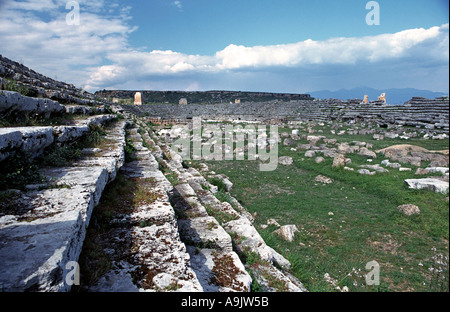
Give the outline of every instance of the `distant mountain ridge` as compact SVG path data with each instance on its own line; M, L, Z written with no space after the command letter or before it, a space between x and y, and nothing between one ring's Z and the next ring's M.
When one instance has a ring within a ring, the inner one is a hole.
M321 91L310 92L312 97L318 99L327 99L331 98L344 100L351 99L363 99L365 94L369 96L369 101L373 101L377 100L381 93L386 93L387 104L402 104L414 97L422 97L432 99L444 96L448 96L448 93L428 91L429 90L423 90L412 88L397 89L399 88L380 90L367 87L358 87L351 89L343 89L336 91L323 90Z

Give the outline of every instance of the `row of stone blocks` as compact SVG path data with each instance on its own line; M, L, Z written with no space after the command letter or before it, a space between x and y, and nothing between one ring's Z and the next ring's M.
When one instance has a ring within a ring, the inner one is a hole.
M204 119L217 118L239 120L261 120L279 118L283 118L291 120L309 120L322 121L333 120L358 119L369 121L389 122L412 126L440 128L447 132L449 123L448 110L449 105L447 99L438 99L434 100L427 100L411 106L405 105L387 105L379 106L343 103L335 103L327 100L313 101L299 101L287 103L247 103L240 106L224 104L207 105L193 104L187 106L177 105L148 105L140 107L124 106L125 109L137 114L145 114L151 117L159 116L165 119L175 118L188 119L195 117L200 117Z
M42 154L46 148L55 143L65 143L73 141L89 133L90 127L106 123L117 119L117 115L97 115L74 121L72 125L64 126L32 127L0 128L0 161L4 160L18 152L23 152L28 154L34 158Z
M199 171L194 168L184 168L181 156L159 141L154 153L160 164L177 177L177 183L171 195L172 200L179 216L178 223L181 240L186 243L193 268L202 286L205 291L250 291L252 280L246 269L251 269L257 281L265 291L306 291L301 282L284 270L290 269L290 263L284 257L268 246L253 225L253 217L229 194L233 204L219 201L212 193L217 191L217 187L211 185ZM260 259L249 268L245 267L238 256L244 257L250 253L256 254ZM284 289L273 289L269 284L268 278L279 281ZM221 177L228 190L231 188L232 184L226 177ZM205 165L203 165L205 175L209 174ZM219 222L215 215L224 220ZM154 143L150 137L146 139Z
M21 85L26 88L37 96L49 98L66 103L70 102L82 105L95 105L101 103L95 100L95 96L92 94L77 88L73 84L69 84L52 79L36 72L23 65L8 59L0 55L0 90L2 84L6 84L6 79L12 79L17 84ZM1 77L7 78L3 80Z
M69 103L74 103L79 105L65 105L61 104L57 101L46 98L40 98L25 96L17 92L11 91L0 91L0 115L31 116L42 116L46 118L56 115L65 113L74 114L90 114L94 112L101 112L105 110L101 102L94 102L73 97L69 97L65 98L64 102ZM93 109L92 105L98 105L98 108Z
M10 204L7 210L0 215L0 290L8 292L37 291L52 292L69 291L76 281L78 260L93 209L99 202L102 193L106 185L116 177L117 171L124 164L124 148L125 142L124 129L127 122L122 121L115 124L114 128L110 130L106 138L109 142L104 151L97 153L95 157L89 157L77 162L70 167L41 169L41 173L51 184L38 186L27 191L10 191Z
M119 214L113 217L114 229L102 238L111 262L111 269L92 285L87 285L88 291L197 291L212 292L233 291L246 292L251 290L252 278L233 247L237 242L236 249L257 252L267 263L253 268L259 282L266 285L265 291L274 291L268 285L267 276L282 280L286 286L285 291L305 291L303 285L293 277L275 267L273 263L288 268L289 262L265 244L263 240L252 224L253 217L241 207L238 212L232 208L230 204L221 202L209 191L203 190L202 184L214 189L200 173L193 168L184 169L180 155L168 149L166 145L150 136L146 125L142 123L137 127L129 129L128 139L132 141L136 151L135 156L137 160L125 164L120 170L126 178L148 188L158 198L151 201L139 203L127 214ZM222 226L217 219L209 214L206 207L231 215L234 221ZM246 239L234 242L229 234L234 232L246 234ZM165 174L176 176L178 182L173 186L162 172L163 167Z

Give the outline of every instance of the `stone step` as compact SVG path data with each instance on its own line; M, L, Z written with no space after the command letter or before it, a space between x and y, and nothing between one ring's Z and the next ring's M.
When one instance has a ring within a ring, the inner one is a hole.
M106 184L114 179L117 171L123 162L123 144L124 138L119 135L124 131L125 122L116 124L108 135L111 143L116 148L96 158L92 157L75 163L72 167L60 168L43 168L40 173L51 183L28 187L29 191L24 192L16 191L10 193L8 202L3 206L0 217L0 288L4 291L38 291L49 292L70 291L72 284L67 278L72 272L78 260L93 209L98 204Z
M27 153L33 158L37 157L43 153L45 149L53 143L55 139L53 133L53 127L21 127L19 128L0 128L0 162L5 160L17 152L22 152Z
M117 119L117 115L100 115L90 117L80 120L75 121L75 125L69 126L43 127L28 127L6 128L0 128L0 161L2 161L13 155L17 152L23 152L27 153L33 158L37 157L42 154L45 149L54 143L66 143L71 142L87 134L90 130L90 126L95 125L100 125Z
M0 250L0 288L5 291L68 291L70 287L65 280L67 271L66 266L72 261L77 261L92 211L99 200L102 192L108 180L107 170L101 167L89 168L66 168L50 169L45 171L45 176L54 180L55 185L62 187L52 189L22 193L9 204L17 206L17 211L7 211L0 219L0 235L1 239Z
M162 142L154 142L150 137L146 138L154 145L159 145L169 160L159 159L172 173L177 175L180 183L175 186L171 194L173 204L178 213L178 225L181 239L186 245L191 258L191 264L204 290L208 292L215 291L249 291L252 280L238 256L233 250L231 237L213 216L209 216L205 208L198 199L196 191L191 187L189 183L203 182L209 184L200 174L192 168L187 169L183 167L180 156L166 147Z
M252 272L256 274L259 284L267 291L276 291L269 287L267 278L277 280L279 285L284 285L282 291L307 291L298 280L276 268L275 265L288 269L291 265L285 258L267 245L252 224L253 218L240 204L236 205L237 200L231 201L233 205L226 202L222 202L216 198L210 190L205 190L203 186L213 190L215 189L202 175L218 177L227 180L224 176L211 175L208 171L206 165L202 171L203 175L194 168L184 168L179 160L162 142L158 142L162 149L171 156L171 165L175 167L179 173L179 184L175 186L174 191L175 202L174 206L182 217L178 219L181 239L188 245L192 266L204 288L209 291L225 291L212 282L210 275L219 253L229 253L227 262L231 263L238 257L233 249L233 244L242 258L251 251L259 255L264 262L258 269L251 268ZM241 272L241 265L247 270L240 260L233 265L233 272ZM233 290L244 291L250 290L250 286L236 288L235 284ZM230 280L223 277L217 276L215 280ZM200 257L202 266L197 265ZM247 285L239 281L238 285ZM205 216L206 211L210 216ZM236 211L233 206L239 208ZM237 239L229 239L233 236Z
M48 118L54 114L60 114L66 111L66 107L58 102L48 99L39 98L35 98L24 96L17 92L9 91L0 91L0 114L17 115L42 115Z
M187 253L185 244L181 241L174 210L169 201L168 192L172 187L163 174L159 171L157 162L149 150L142 145L143 141L138 133L136 127L127 130L129 139L133 142L138 160L124 164L121 170L125 177L138 183L140 188L145 187L147 193L151 194L151 198L144 199L135 205L130 213L116 215L111 222L114 226L113 230L103 239L103 246L108 254L111 262L111 269L93 285L88 285L88 290L97 292L122 291L181 291L185 292L204 291L191 267L189 254Z
M235 252L219 251L215 249L200 249L193 246L187 246L187 249L190 256L190 261L193 269L196 273L197 277L205 292L249 292L251 288L252 279L246 270L244 266Z

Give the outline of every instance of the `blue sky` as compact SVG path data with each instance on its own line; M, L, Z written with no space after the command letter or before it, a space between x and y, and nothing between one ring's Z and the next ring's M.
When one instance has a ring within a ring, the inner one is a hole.
M448 93L449 77L449 0L379 0L380 25L367 26L366 17L371 11L366 8L366 0L323 0L313 1L291 0L137 0L124 1L88 0L75 1L80 5L80 25L67 25L66 18L68 12L65 0L0 0L0 54L18 61L51 77L70 82L89 91L102 89L163 90L236 90L301 93L327 89L334 90L364 86L375 88L417 88Z
M368 1L354 0L309 1L295 0L181 0L181 9L173 5L174 1L160 0L151 1L131 1L133 23L141 26L131 38L132 45L138 47L142 45L152 50L170 50L192 54L212 54L231 44L250 46L293 43L309 39L324 40L336 37L357 37L387 33L393 33L407 29L420 27L427 28L448 23L448 1L399 0L379 1L381 20L380 26L367 26L364 19L369 12L365 7Z

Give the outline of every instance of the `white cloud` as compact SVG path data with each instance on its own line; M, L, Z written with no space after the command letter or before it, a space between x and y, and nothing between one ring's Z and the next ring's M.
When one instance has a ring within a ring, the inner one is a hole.
M60 0L29 0L20 2L8 0L0 10L0 36L1 40L0 53L15 60L22 60L24 64L38 71L51 77L57 77L80 86L84 85L89 76L87 72L79 69L84 66L97 66L105 62L105 58L108 54L128 50L128 35L137 29L128 25L126 21L130 17L124 14L130 9L119 7L117 3L105 2L101 0L80 0L81 13L79 26L67 25L66 16L70 11L66 9L66 1ZM103 78L108 79L106 72L98 72Z
M182 2L177 0L172 3L180 10L184 9L183 8L183 4L181 3Z
M362 63L367 65L374 64L407 58L413 58L418 62L425 62L436 61L448 65L449 52L448 33L449 25L445 24L440 27L434 27L427 29L411 29L392 34L384 34L370 37L354 38L334 38L324 41L318 41L308 40L292 44L248 47L232 44L210 56L191 55L169 51L131 52L112 53L107 56L117 68L126 71L121 73L125 77L139 77L143 79L147 76L167 76L179 74L208 73L235 71L269 70L273 67L294 68L302 68L310 66L353 65ZM106 68L101 67L94 69L88 84L93 88L105 85L102 73ZM109 79L108 74L105 79Z
M349 81L330 71L344 68L349 75L361 78L367 69L378 74L377 68L382 68L384 72L394 63L396 72L403 70L402 77L414 77L419 82L421 73L427 73L428 84L432 82L428 77L433 77L430 64L440 67L436 72L448 72L449 54L449 24L425 29L421 28L405 30L397 33L353 38L334 38L322 41L308 40L290 44L259 46L250 47L232 44L211 55L187 54L170 50L136 51L130 47L128 37L136 28L129 25L131 7L122 5L119 1L89 0L78 0L82 9L79 26L66 25L65 18L68 12L65 8L66 0L27 0L21 1L5 0L0 8L0 54L15 60L22 60L24 64L46 75L68 81L91 91L104 88L139 88L146 87L191 89L195 87L229 88L244 89L247 84L256 90L258 83L262 86L273 86L276 79L287 86L287 76L301 82L289 81L289 85L302 84L309 88L315 88L298 79L324 81L331 77L335 80ZM181 1L172 1L171 4L182 10L184 5ZM448 83L448 78L435 77L440 80Z
M385 34L371 37L353 38L335 38L324 41L314 41L310 39L305 41L292 44L269 46L262 46L250 47L231 45L216 54L218 62L217 67L221 69L234 69L247 67L276 66L298 66L314 64L352 64L362 61L376 62L388 59L400 58L413 51L416 46L428 42L430 52L435 51L437 46L446 42L448 47L448 24L441 27L433 27L429 29L413 29L391 34ZM438 57L444 59L448 58L448 48Z

